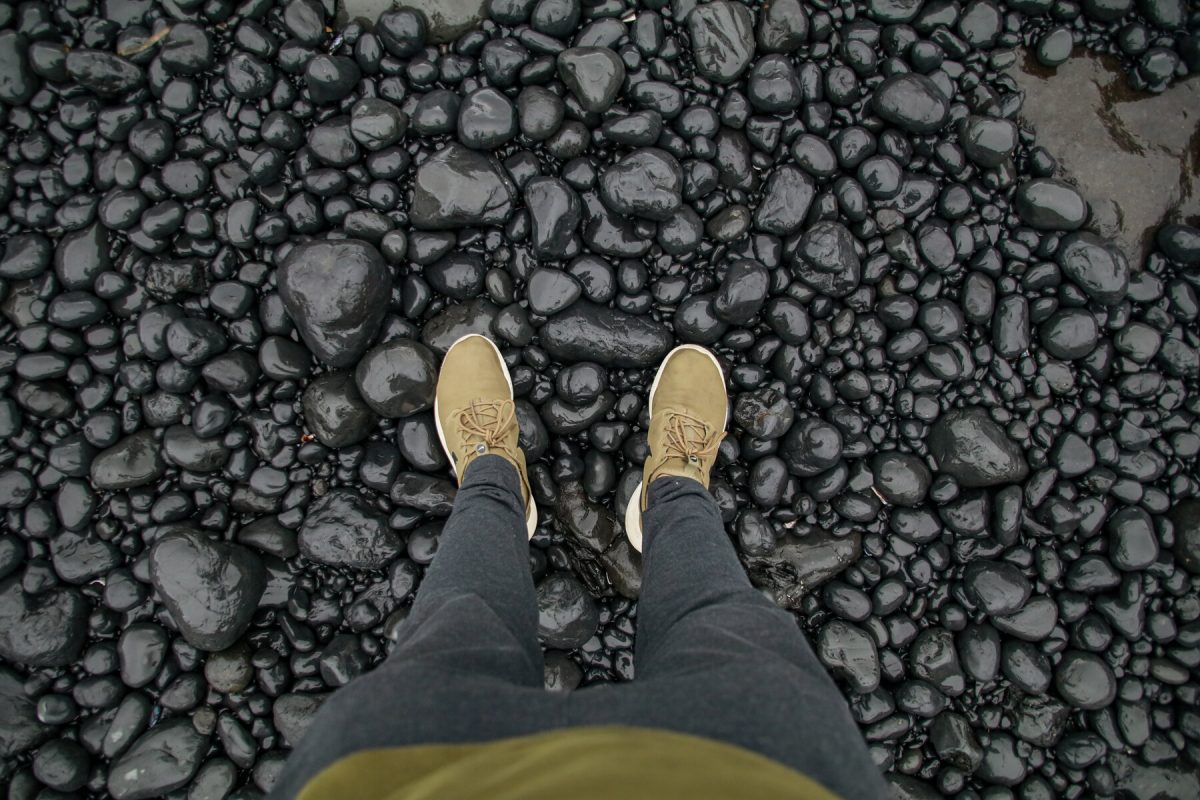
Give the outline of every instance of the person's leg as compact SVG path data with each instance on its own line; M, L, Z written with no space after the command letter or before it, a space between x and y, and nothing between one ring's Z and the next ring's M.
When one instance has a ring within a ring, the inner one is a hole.
M819 662L791 614L779 608L750 584L723 526L716 503L701 483L683 477L663 477L652 482L644 522L643 581L639 604L633 692L601 692L583 702L582 716L592 721L660 727L726 741L763 754L799 770L846 798L886 797L884 785L840 691Z
M525 515L517 470L501 456L484 455L471 463L455 500L454 510L440 537L437 552L426 573L389 663L421 660L454 669L482 672L527 687L543 686L543 662L537 634L538 617L536 595L530 567Z
M536 597L528 559L529 549L518 472L508 460L487 454L471 462L434 556L397 642L387 661L326 699L299 746L294 751L272 796L290 798L313 776L342 757L364 749L420 744L491 740L537 732L560 724L561 711L554 697L544 692L542 659L537 633Z
M454 343L448 350L439 375L434 410L439 438L461 483L453 511L440 537L439 547L391 654L382 665L334 694L322 706L290 759L272 795L291 798L313 775L340 758L363 749L421 744L485 741L533 733L562 724L562 700L543 691L543 663L538 640L536 595L530 570L528 538L536 526L536 508L531 499L508 370L497 347L485 337L470 334Z
M646 544L643 553L643 583L639 600L636 669L638 678L677 673L734 654L755 660L767 656L779 657L798 668L825 674L823 669L790 614L776 606L752 586L725 531L717 505L707 490L695 481L679 477L663 477L651 484L648 509L643 515ZM699 652L712 647L713 653Z

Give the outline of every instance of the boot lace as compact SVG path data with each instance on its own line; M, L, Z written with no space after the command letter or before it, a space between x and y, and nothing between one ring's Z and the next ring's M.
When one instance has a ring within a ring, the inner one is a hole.
M724 437L724 431L713 431L704 421L684 412L670 412L666 419L665 431L667 456L682 459L693 465L698 464L704 458L715 456Z
M514 456L506 440L515 421L515 404L511 399L492 401L472 400L468 406L453 412L466 442L465 454L468 458L498 450Z

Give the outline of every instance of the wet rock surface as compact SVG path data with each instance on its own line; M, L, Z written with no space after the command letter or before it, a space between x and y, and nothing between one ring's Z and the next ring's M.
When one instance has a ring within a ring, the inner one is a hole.
M0 13L0 512L0 774L11 796L262 797L328 693L378 665L395 643L456 496L429 411L438 358L464 333L491 334L509 363L540 520L530 551L550 690L632 678L641 562L622 534L622 513L646 459L647 397L657 363L678 342L711 346L728 377L732 418L711 489L751 583L799 620L900 797L1193 797L1199 759L1200 457L1200 233L1185 214L1155 228L1138 253L1121 247L1103 191L1073 183L1029 124L1031 106L1006 74L1021 46L1066 72L1076 45L1119 57L1133 86L1159 91L1199 66L1196 11L1173 0L1041 2L682 3L457 2L338 15L314 0L216 3L19 4ZM1123 108L1112 106L1111 129L1145 135Z

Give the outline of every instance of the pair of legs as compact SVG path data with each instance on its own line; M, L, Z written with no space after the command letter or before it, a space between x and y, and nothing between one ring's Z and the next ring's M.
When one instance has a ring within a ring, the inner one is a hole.
M307 780L340 758L363 749L439 743L480 742L579 725L623 725L666 729L724 741L757 752L803 772L845 798L883 798L887 791L840 693L811 650L793 619L751 586L724 531L717 506L702 484L684 477L663 477L652 482L643 521L643 584L639 603L634 682L585 688L566 695L543 690L543 662L537 634L537 600L529 566L525 513L517 470L504 457L480 456L466 469L454 509L395 649L385 662L332 696L321 708L280 779L273 796L292 797Z

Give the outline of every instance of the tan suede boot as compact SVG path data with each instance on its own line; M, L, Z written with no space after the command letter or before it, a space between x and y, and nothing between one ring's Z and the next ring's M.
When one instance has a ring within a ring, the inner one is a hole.
M724 376L717 360L710 351L695 345L682 345L669 352L659 370L650 390L648 442L650 454L644 465L643 479L631 497L625 516L626 533L633 547L640 552L642 548L642 513L646 510L649 485L658 477L673 476L692 478L708 489L711 470L727 426L728 404Z
M471 334L458 339L447 351L439 375L434 407L436 426L440 441L449 458L460 484L469 464L481 455L491 454L503 457L515 466L520 476L522 494L525 505L528 537L532 538L537 524L536 506L532 500L525 458L519 446L519 428L516 416L511 377L498 349L487 337Z

